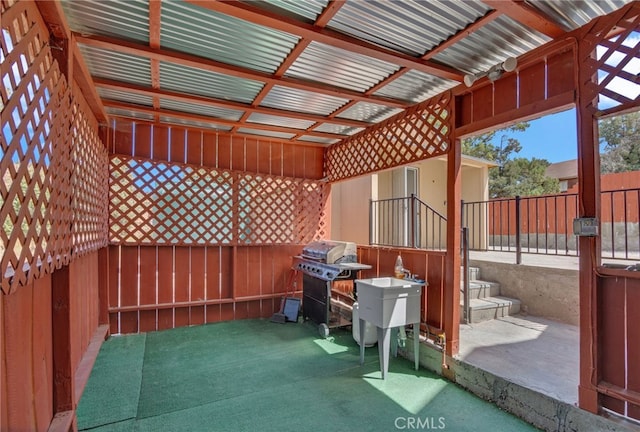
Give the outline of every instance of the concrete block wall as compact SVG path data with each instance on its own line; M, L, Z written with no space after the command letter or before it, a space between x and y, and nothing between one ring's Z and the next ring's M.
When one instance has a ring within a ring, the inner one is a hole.
M479 268L483 279L500 283L502 296L519 299L522 305L521 312L562 322L573 325L579 325L579 294L578 271L576 270L520 265L487 261L471 260L470 265Z
M638 432L637 428L630 424L590 413L570 404L552 398L539 392L511 382L505 379L454 358L447 358L446 363L449 368L443 375L442 360L442 352L429 344L420 343L420 366L446 377L462 387L483 399L495 403L498 407L519 417L538 428L545 431L564 432ZM411 360L413 359L413 350L412 335L408 335L408 339L404 349L399 349L399 354Z

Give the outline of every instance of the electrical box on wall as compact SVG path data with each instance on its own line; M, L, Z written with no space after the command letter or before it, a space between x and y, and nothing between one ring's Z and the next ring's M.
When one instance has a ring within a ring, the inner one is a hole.
M598 235L598 218L577 218L573 220L573 232L575 236L593 237Z

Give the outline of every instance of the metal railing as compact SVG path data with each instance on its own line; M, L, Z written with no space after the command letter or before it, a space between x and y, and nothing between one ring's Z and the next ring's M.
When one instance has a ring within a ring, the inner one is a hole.
M370 245L442 250L446 249L446 218L417 197L413 193L410 197L396 198L381 200L371 200L370 205L370 230L369 241Z
M471 250L482 251L498 251L515 252L516 262L521 263L521 253L572 256L578 256L577 238L573 233L573 221L578 215L578 195L574 193L533 197L519 197L486 201L462 202L462 226L469 228L469 245ZM640 258L640 188L601 192L600 232L603 258L631 260Z

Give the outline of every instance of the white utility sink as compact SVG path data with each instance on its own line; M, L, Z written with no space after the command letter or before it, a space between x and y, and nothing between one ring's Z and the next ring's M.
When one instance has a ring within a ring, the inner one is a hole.
M421 293L425 283L391 277L377 277L379 278L361 279L355 280L359 310L360 340L364 340L364 333L365 321L375 325L378 329L378 346L382 378L385 379L388 371L388 366L390 343L390 329L407 325L413 323L414 337L414 359L416 371L418 367L419 347L419 330L421 303ZM364 344L360 344L360 363L364 364Z

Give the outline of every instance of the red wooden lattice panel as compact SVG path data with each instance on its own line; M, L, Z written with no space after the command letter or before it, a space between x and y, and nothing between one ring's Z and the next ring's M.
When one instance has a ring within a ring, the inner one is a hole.
M108 153L97 134L97 125L91 124L91 118L85 114L90 110L78 102L73 107L73 145L71 156L73 163L73 173L72 182L73 200L72 204L73 212L73 256L83 255L89 252L104 247L108 244L108 191Z
M331 181L344 179L445 154L451 146L452 120L452 99L450 91L413 107L408 110L331 147L327 150L325 163L327 175Z
M2 85L0 89L2 97L2 131L0 172L3 180L0 184L1 207L0 218L2 225L0 249L3 292L8 293L69 260L71 242L70 231L70 212L62 210L69 191L68 166L59 156L68 157L69 151L68 128L65 123L69 117L70 100L69 91L46 43L50 37L39 21L40 17L35 6L24 1L10 6L2 5Z
M596 85L591 84L587 87L594 97L598 96L597 110L606 112L613 111L621 111L636 106L640 100L640 80L638 76L637 66L640 56L640 44L637 35L640 30L640 5L635 3L610 16L599 20L582 42L596 50L596 57L588 56L582 59L583 65L591 70L597 71L598 81ZM615 30L615 37L605 38L611 30Z
M319 227L326 227L324 205L328 192L325 183L300 179L255 174L117 155L112 155L110 161L110 240L112 244L202 245L275 244L306 243L325 234Z
M2 2L2 34L0 41L2 52L2 83L0 87L2 115L0 150L0 173L3 180L0 184L0 218L3 228L0 232L0 254L1 290L8 293L71 261L73 254L82 254L106 244L106 180L107 164L106 153L97 137L97 124L86 115L89 111L79 91L73 93L62 75L47 43L49 36L35 4L31 2L6 3Z

